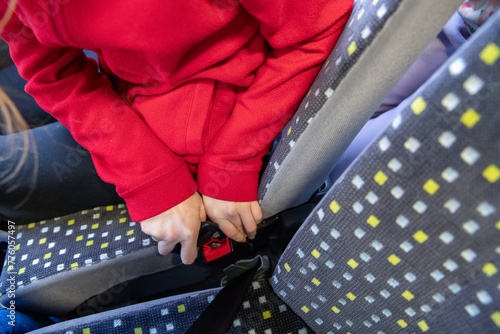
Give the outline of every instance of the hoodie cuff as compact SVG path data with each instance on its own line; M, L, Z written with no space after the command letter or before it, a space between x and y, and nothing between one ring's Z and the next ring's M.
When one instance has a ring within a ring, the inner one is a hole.
M258 198L257 193L259 177L259 172L221 169L202 162L198 165L197 180L200 192L204 195L220 200L240 202L248 202L257 201Z
M197 185L192 175L186 165L182 164L176 169L165 175L155 178L146 184L124 194L120 194L124 199L127 205L132 221L137 222L153 217L168 210L182 202L197 192Z

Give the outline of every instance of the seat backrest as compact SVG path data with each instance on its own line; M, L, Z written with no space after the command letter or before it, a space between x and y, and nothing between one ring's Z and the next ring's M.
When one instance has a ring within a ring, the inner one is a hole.
M500 331L500 114L500 11L472 36L414 96L412 102L351 166L323 199L298 232L281 258L272 280L274 289L289 306L317 333L491 333Z
M261 181L258 194L265 218L289 208L306 202L325 180L342 154L385 97L428 44L438 33L463 1L459 0L355 0L352 15L343 33L312 87L300 106L297 112L285 129L284 134L269 162Z

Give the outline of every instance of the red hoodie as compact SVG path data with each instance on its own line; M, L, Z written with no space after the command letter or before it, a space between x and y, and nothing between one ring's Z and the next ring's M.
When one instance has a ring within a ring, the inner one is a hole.
M91 154L98 173L104 181L115 184L118 193L126 200L132 220L141 221L165 211L186 199L197 191L214 198L233 201L253 201L257 199L257 186L262 157L266 154L270 143L292 116L342 31L352 8L352 0L320 0L308 1L286 0L198 0L182 1L160 0L81 1L73 0L20 0L11 19L0 36L8 42L12 57L22 77L28 81L26 91L33 96L41 107L56 117ZM83 54L83 49L96 51L100 66ZM5 13L8 0L0 0L0 14Z

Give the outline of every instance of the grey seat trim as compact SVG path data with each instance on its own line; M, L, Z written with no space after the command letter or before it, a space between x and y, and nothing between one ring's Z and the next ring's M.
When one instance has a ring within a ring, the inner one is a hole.
M16 289L16 307L22 310L29 310L50 315L62 315L71 311L88 298L112 288L117 285L132 279L162 271L174 267L180 263L180 255L174 254L163 256L159 255L155 245L151 247L143 249L115 258L111 261L105 261L89 266L64 272L46 279L35 281L30 284Z
M461 4L462 0L406 0L401 3L372 42L348 72L326 102L316 114L310 124L294 141L293 149L289 149L291 136L283 136L265 171L259 190L259 196L265 218L306 201L320 187L342 154L388 93ZM319 95L324 95L328 88L317 79L311 91L320 90ZM299 111L289 124L295 124L308 102L306 98L299 107ZM330 58L333 62L346 51L335 48ZM337 45L342 45L341 41L350 37L344 32ZM355 6L364 1L356 0Z

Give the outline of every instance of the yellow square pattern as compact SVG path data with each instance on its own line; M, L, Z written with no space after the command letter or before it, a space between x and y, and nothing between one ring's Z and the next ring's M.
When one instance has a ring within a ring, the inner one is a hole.
M18 275L20 275L24 273L25 273L26 268L24 267L22 268L18 271Z
M332 201L329 206L331 210L333 213L337 213L340 209L340 208L339 204L335 201Z
M269 311L265 311L261 314L263 315L263 319L265 320L271 318L271 312Z
M354 269L359 265L354 259L350 259L347 263L350 267Z
M384 185L388 178L382 171L378 171L376 175L375 174L374 179L380 186Z
M44 259L49 259L51 257L52 253L50 252L44 255Z
M142 328L134 328L134 334L143 334Z
M316 259L320 257L321 254L318 250L314 249L311 253Z
M127 231L126 235L129 236L133 234L134 232L134 230L130 230L128 231Z
M45 244L47 239L45 238L43 238L39 240L39 243L40 245Z
M426 109L427 105L426 101L421 97L418 97L412 102L411 107L411 108L415 115L419 115Z
M186 311L185 305L183 304L179 305L178 304L177 310L178 308L178 313L182 313Z
M92 246L94 242L93 240L89 240L88 242L87 240L86 246L89 247L87 246Z
M75 220L69 220L68 222L68 226L70 226L74 224L75 222Z
M14 249L16 251L20 249L20 244L17 244Z
M79 236L76 238L76 241L80 241L83 240L83 235Z
M293 127L290 127L287 132L287 135L290 135L292 128Z
M340 309L335 306L334 306L330 309L333 309L331 310L337 314L340 312Z
M349 44L348 51L349 55L352 55L357 49L357 45L354 40L350 45Z
M28 228L33 228L35 225L35 223L30 223L28 226Z
M482 269L485 274L490 277L494 275L498 272L498 270L494 264L490 263L486 263L483 267Z
M401 261L401 259L397 256L395 254L391 254L393 255L390 255L387 259L391 264L396 265L400 263Z
M413 299L414 297L414 296L410 291L406 290L406 291L402 293L402 295L405 299L409 301Z
M289 264L287 262L286 264L285 262L284 267L287 272L290 272L291 268Z
M353 293L349 292L346 296L352 301L353 301L357 298L356 297Z
M75 269L78 268L78 263L76 262L74 263L73 263L70 265L71 269Z
M99 227L99 223L95 223L97 224L93 224L91 228L93 229L97 229Z
M480 59L485 63L490 66L494 65L496 61L500 58L500 49L494 42L490 43L481 51L480 55Z
M402 319L401 319L397 321L398 325L403 328L405 328L409 325Z
M110 206L106 206L106 211L112 211L113 210L113 206L111 204Z
M490 165L482 172L483 177L491 183L495 183L500 177L500 169L495 165Z
M124 217L119 219L119 223L123 223L126 222L127 218Z
M317 286L319 286L321 283L318 279L314 278L312 279L312 283L316 285Z
M413 236L416 241L420 243L423 243L428 240L428 235L423 232L424 231L418 230Z
M495 324L496 326L500 328L500 311L498 311L491 314L491 318Z
M380 222L380 220L374 216L372 215L367 219L367 223L374 228L378 226Z
M101 249L106 248L108 247L109 243L106 242L106 243L101 244Z
M500 221L496 223L495 226L499 231L500 229Z
M427 332L429 329L429 325L428 327L427 323L423 320L417 323L417 324L422 331L423 332Z
M480 114L479 114L473 109L469 109L461 116L460 120L468 129L473 128L481 118Z
M304 305L301 309L303 312L307 314L309 311L309 309L305 306Z
M424 185L423 188L428 194L433 195L438 191L440 187L433 179L429 179Z
M90 328L85 328L83 329L82 330L82 334L90 334Z

